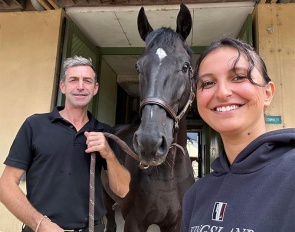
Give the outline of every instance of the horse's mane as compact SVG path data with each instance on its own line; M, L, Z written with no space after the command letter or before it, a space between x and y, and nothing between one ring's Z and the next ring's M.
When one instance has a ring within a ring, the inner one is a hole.
M181 41L183 44L183 45L190 56L191 58L193 54L193 52L191 48L190 48L182 37L172 29L170 28L164 27L162 27L150 33L146 38L146 50L149 50L155 46L161 46L167 48L168 50L172 50L168 48L173 48L175 44L177 41Z

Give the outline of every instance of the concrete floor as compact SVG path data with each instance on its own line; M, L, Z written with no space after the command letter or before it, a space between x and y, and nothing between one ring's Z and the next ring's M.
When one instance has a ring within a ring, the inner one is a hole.
M123 232L124 226L124 220L121 215L120 209L117 209L116 212L116 218L117 228L117 232ZM151 225L147 231L148 232L160 232L160 228L156 225Z

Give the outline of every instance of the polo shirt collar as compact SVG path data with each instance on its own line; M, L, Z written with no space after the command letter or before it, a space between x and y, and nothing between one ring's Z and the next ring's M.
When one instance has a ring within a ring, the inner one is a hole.
M64 120L58 112L64 109L64 106L56 106L52 111L49 116L49 117L52 123L58 120ZM89 121L91 130L92 129L96 128L96 130L98 129L102 129L104 128L102 124L97 120L95 118L88 110L87 112L88 117Z
M62 106L58 106L54 108L50 114L49 117L51 121L52 122L53 122L59 119L63 119L59 113L59 111L60 111L65 108Z

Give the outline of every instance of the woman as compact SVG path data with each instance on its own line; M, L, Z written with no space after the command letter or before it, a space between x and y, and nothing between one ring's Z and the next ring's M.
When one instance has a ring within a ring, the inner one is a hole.
M270 232L295 231L295 129L286 129L267 132L264 120L264 111L270 105L275 89L274 84L268 76L264 62L250 46L238 40L231 38L225 38L210 45L203 53L197 61L195 75L197 82L197 89L196 96L199 114L207 124L220 133L223 142L224 148L219 157L212 164L213 172L197 181L186 193L183 202L182 231L209 232Z

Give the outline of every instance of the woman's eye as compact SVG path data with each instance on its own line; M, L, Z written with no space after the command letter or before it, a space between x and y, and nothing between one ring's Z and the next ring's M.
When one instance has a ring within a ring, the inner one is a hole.
M231 80L236 81L242 81L246 79L247 79L249 78L245 75L237 75Z
M202 88L200 89L208 89L214 86L215 84L215 82L213 81L202 81L199 83L201 83L200 87Z

